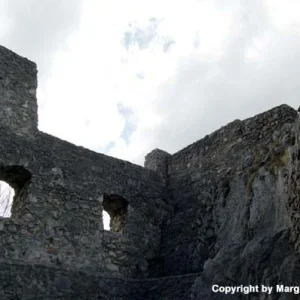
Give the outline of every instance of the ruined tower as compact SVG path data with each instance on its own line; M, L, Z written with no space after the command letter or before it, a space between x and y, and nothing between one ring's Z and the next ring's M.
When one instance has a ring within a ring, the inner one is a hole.
M0 126L10 130L19 135L34 135L37 130L37 103L36 99L37 79L37 75L36 64L16 54L1 46L0 47L0 97L1 101L0 120Z

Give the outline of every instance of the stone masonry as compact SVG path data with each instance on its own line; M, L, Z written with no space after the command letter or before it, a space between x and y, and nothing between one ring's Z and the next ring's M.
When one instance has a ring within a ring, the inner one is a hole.
M256 284L297 286L300 282L300 148L300 122L297 112L285 104L244 121L236 120L173 155L157 149L146 155L145 168L74 145L38 130L36 93L37 73L35 64L0 45L0 180L5 181L15 190L11 218L0 217L0 300L13 299L140 299L210 299L298 299L299 295L292 293L274 293L267 298L263 293L225 295L212 292L212 284L232 286ZM111 231L103 230L102 210L107 211L111 218Z

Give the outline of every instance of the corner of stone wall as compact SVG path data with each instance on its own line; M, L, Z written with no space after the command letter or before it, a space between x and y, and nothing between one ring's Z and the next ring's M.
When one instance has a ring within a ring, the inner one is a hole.
M144 167L148 169L152 170L159 174L163 179L166 179L168 174L168 167L169 159L171 158L171 154L170 154L165 151L158 149L154 149L152 152L148 153L145 157Z
M37 69L36 64L23 57L20 56L4 47L0 46L0 102L1 106L0 115L0 128L8 129L14 132L18 135L29 137L34 135L37 131L37 122L38 124L37 109L36 91L37 87Z

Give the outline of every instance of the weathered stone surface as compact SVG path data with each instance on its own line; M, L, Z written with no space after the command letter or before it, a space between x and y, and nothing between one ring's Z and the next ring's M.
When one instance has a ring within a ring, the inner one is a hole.
M1 105L0 116L0 127L9 128L19 135L26 135L28 138L37 131L37 102L36 100L37 76L36 64L16 54L1 46L0 47L0 101Z
M147 277L148 273L144 266L144 261L150 248L155 254L159 251L161 232L160 228L164 218L169 213L163 200L165 193L165 184L158 174L127 162L109 157L71 144L37 130L36 100L32 89L36 86L36 65L1 46L0 53L1 80L0 85L1 116L0 137L0 179L9 183L16 190L11 219L0 218L0 258L7 260L14 259L29 263L36 263L92 271L102 270L104 274L134 277L138 276ZM125 198L130 203L126 215L126 223L121 233L111 234L103 230L102 214L103 208L101 200L104 194L117 194ZM152 203L155 199L157 207L153 208ZM112 261L106 265L108 257ZM123 184L130 178L129 184ZM13 114L7 115L8 109Z
M208 299L246 299L244 294L226 295L211 292L212 285L270 285L283 284L294 286L300 283L300 183L300 120L296 111L285 104L244 121L236 120L173 155L157 149L146 156L145 168L73 145L37 130L36 97L36 65L0 46L0 179L8 182L16 191L11 218L0 218L0 299ZM103 209L112 215L112 231L104 231L102 220ZM297 299L297 294L274 294L269 299ZM249 294L247 299L267 299L261 294Z

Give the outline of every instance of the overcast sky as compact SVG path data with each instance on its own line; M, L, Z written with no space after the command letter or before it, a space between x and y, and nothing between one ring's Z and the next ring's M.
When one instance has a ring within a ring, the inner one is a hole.
M300 0L221 0L149 1L49 0L0 0L0 44L36 62L38 66L39 85L37 93L39 109L39 129L79 145L142 165L146 154L156 147L173 153L235 119L243 119L284 103L298 109L300 99Z

